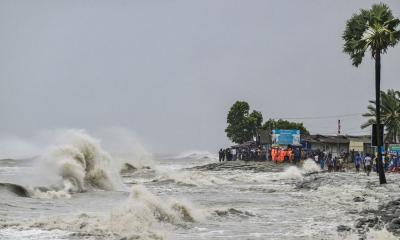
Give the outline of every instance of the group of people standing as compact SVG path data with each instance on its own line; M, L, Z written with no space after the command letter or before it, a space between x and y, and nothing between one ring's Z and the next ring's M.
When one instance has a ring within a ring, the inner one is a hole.
M222 147L219 151L219 162L225 161L246 160L244 161L251 160L255 160L257 161L266 160L266 151L260 148L232 148L222 149Z
M343 153L338 156L333 157L331 153L319 152L313 156L315 161L320 167L323 171L326 165L328 172L337 171L345 171L345 164L349 162L348 155ZM371 154L367 153L363 155L359 153L356 153L354 158L350 159L354 162L355 171L359 173L361 169L369 176L372 171L377 171L377 157ZM382 160L385 171L396 172L400 172L400 155L386 154ZM346 166L351 167L351 164Z
M356 170L356 172L359 172L362 165L364 166L364 170L369 177L369 175L372 169L372 163L373 165L372 158L368 152L364 158L362 158L360 154L357 154L354 161L355 166Z
M359 154L357 154L354 161L355 167L357 172L359 172L360 168L363 167L368 176L372 170L377 172L377 162L378 160L376 156L368 154L366 154L364 158ZM394 172L400 172L400 157L397 153L396 155L392 154L386 154L383 156L382 163L385 171Z
M288 162L296 164L302 159L312 158L319 165L322 170L327 169L328 172L338 172L345 171L347 166L348 167L352 168L352 163L354 163L355 171L359 173L362 169L368 176L373 171L377 171L377 158L373 155L368 153L364 155L358 152L352 152L352 154L345 152L340 153L335 156L330 152L326 152L318 150L305 152L301 149L293 149L289 148L285 150L281 150L272 148L268 151L260 148L252 148L228 148L219 150L219 162L241 160L267 160L279 162ZM385 171L396 172L400 172L400 154L385 154L382 160Z
M219 162L224 161L229 161L236 160L235 158L234 160L234 155L229 148L225 149L222 149L222 147L219 151Z
M333 156L332 152L327 153L329 152L316 151L314 155L314 161L318 164L319 164L321 169L324 170L326 165L327 167L328 172L339 172L344 170L344 165L346 157L345 153L340 154L339 156Z

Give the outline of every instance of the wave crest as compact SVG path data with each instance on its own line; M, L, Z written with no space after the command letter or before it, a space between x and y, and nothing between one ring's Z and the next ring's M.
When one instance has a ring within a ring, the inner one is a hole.
M101 148L99 141L90 136L83 131L75 130L70 130L65 133L64 139L64 143L60 145L50 147L46 153L42 155L42 165L44 165L47 170L54 172L62 179L61 184L62 188L68 192L80 192L85 191L91 188L96 188L106 190L123 190L123 185L119 176L119 172L115 163L110 155Z

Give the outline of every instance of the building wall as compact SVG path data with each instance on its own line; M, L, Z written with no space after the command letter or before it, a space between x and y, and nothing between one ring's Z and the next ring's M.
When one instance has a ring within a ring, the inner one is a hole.
M340 144L336 143L307 143L307 146L312 150L320 150L324 151L331 152L335 155L336 154L344 152L349 152L353 149L348 148L350 147L350 144L348 143L344 143ZM372 153L374 152L374 148L373 147L372 148L370 143L364 143L363 150L364 151L359 151L365 154L366 153Z

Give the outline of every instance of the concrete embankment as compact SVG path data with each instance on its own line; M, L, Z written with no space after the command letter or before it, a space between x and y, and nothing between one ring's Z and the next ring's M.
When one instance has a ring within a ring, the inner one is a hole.
M208 164L207 165L197 166L190 169L201 170L217 171L228 170L241 170L245 171L264 172L279 172L283 171L286 167L291 166L290 164L280 163L277 164L273 162L269 161L227 161L223 162L220 162Z

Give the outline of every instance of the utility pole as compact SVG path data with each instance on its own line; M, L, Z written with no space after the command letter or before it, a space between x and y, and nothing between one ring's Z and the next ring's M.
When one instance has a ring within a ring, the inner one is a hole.
M381 115L380 110L381 112L380 93L380 87L381 65L381 50L378 50L375 55L375 79L376 109L376 128L377 158L377 168L379 176L380 184L387 184L382 159L383 142L382 144L381 128L380 130L381 124Z

